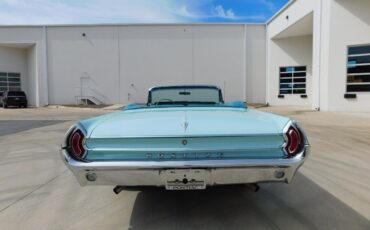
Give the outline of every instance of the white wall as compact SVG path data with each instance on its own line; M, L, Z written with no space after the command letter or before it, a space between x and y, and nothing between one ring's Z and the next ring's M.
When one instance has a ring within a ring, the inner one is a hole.
M275 37L280 33L292 26L300 20L307 15L311 13L319 6L320 2L320 0L296 0L290 5L272 19L268 24L268 39L274 38Z
M28 76L27 65L26 50L23 48L12 47L0 46L0 72L17 72L21 74L21 84L22 90L24 90L27 94L28 96L27 80Z
M128 25L94 26L4 26L0 27L0 65L11 69L15 65L22 69L22 87L26 90L32 105L57 104L73 104L83 77L99 99L107 103L124 103L136 101L142 102L146 100L147 88L153 85L203 83L218 85L225 90L226 100L245 99L249 102L268 102L274 105L303 105L324 110L369 111L370 92L357 93L357 99L351 100L343 98L346 87L346 54L348 45L370 44L370 17L368 12L370 1L364 0L296 0L269 22L266 30L265 25L238 24L226 25ZM296 95L289 95L282 99L278 99L278 66L285 65L308 65L307 86L308 99L303 99ZM312 36L302 36L305 30L301 20L309 15L313 23ZM267 39L267 64L265 58L266 52L265 39ZM18 55L17 61L12 61L12 55ZM45 43L47 37L47 61ZM264 78L267 69L268 81Z
M333 0L331 6L330 18L331 22L330 31L330 38L328 62L328 83L329 87L327 88L328 100L328 110L337 111L370 111L370 92L357 92L357 99L345 99L344 95L346 92L346 74L347 52L347 47L351 45L370 44L370 15L369 11L370 7L370 1L366 0L355 0L351 1L339 0Z
M246 96L247 102L260 103L266 103L267 100L266 95L266 64L266 27L259 26L253 25L246 25L246 39L245 43L246 47L246 75L245 79L246 83Z
M268 60L280 57L270 52L270 48L276 45L272 39L284 37L291 37L302 36L309 31L312 36L312 47L309 55L312 55L312 60L310 84L310 91L309 100L304 100L303 104L301 99L286 101L293 105L303 105L311 108L315 110L319 109L324 110L328 110L328 98L329 96L328 89L331 85L328 80L329 64L329 46L332 41L329 32L332 22L330 17L332 0L297 0L292 2L289 6L282 11L274 18L269 23L267 27L268 47ZM271 90L267 90L267 98L272 98L274 102L276 96ZM267 87L269 88L275 83L267 81ZM274 77L269 75L274 73L268 73L270 79ZM270 63L268 63L269 68L271 69Z
M120 48L120 84L121 88L120 95L121 102L125 103L130 102L146 102L147 98L147 92L150 87L158 85L180 84L193 83L192 62L192 26L153 26L124 26L119 28Z
M37 64L37 54L36 49L37 49L35 45L31 46L32 47L27 48L27 73L28 71L26 82L27 80L27 88L28 102L29 106L36 106L38 93L37 92L37 81L38 69L36 68Z
M280 104L309 105L299 100L287 100L283 103L276 98L277 89L273 90L276 84L274 77L276 74L276 64L273 60L280 59L281 52L277 48L277 44L273 38L286 31L294 27L297 22L306 15L313 12L313 36L312 45L313 49L312 56L312 69L311 96L308 95L310 100L311 108L315 109L319 108L325 111L370 111L370 92L357 92L357 99L345 99L344 95L346 92L346 79L347 47L353 45L370 44L370 14L368 13L370 8L370 1L366 0L355 0L351 1L341 0L316 0L312 1L306 0L296 0L268 24L268 52L269 80L267 84L269 89L267 92L269 100L271 104ZM293 55L289 55L297 62L304 57ZM297 45L293 40L291 44ZM289 16L288 20L285 16Z
M30 27L18 26L14 27L8 26L0 27L0 44L7 45L23 46L28 78L26 85L31 105L60 104L74 104L77 96L81 94L81 84L90 88L86 94L92 95L106 103L117 103L142 102L146 101L148 87L157 85L180 84L214 84L220 86L224 91L225 100L246 100L250 102L265 102L265 36L265 26L237 24L229 25L216 24L208 25L118 25L104 26L36 26Z
M0 72L19 72L23 75L26 75L27 71L26 62L26 50L23 48L12 47L2 46L0 44Z
M328 54L328 48L331 41L330 36L328 32L330 28L331 21L330 20L330 9L331 1L325 1L319 0L313 13L313 59L312 82L312 103L311 108L314 110L328 110L328 90L329 85L327 79L329 69L328 68L329 55Z
M48 104L47 89L47 75L45 72L45 59L44 44L43 27L39 26L27 27L18 26L14 27L4 26L6 27L0 27L0 46L27 47L35 45L34 57L35 57L34 64L35 62L35 72L38 74L35 76L33 89L24 89L28 91L28 96L31 100L30 101L30 105L40 106ZM24 51L26 58L24 60L28 60L28 51ZM26 85L31 86L31 82L27 81ZM27 69L28 67L27 61L25 65Z
M244 25L208 25L206 26L193 26L193 69L194 83L199 84L214 84L220 87L223 91L224 101L245 100L244 90L246 86L245 81L246 76L244 68L245 68L245 52Z
M222 88L224 92L224 97L226 101L237 100L245 100L244 89L245 76L244 55L245 50L244 39L244 25L196 25L170 26L142 26L120 27L120 42L121 102L134 101L145 102L147 98L147 92L148 88L158 85L183 84L215 84Z
M64 26L48 27L48 50L49 94L50 104L74 104L76 96L80 94L78 89L81 84L81 77L87 79L89 86L94 89L96 97L106 103L116 103L145 102L147 98L147 91L150 87L158 85L181 84L215 84L224 89L225 100L247 100L251 102L265 102L264 76L265 72L265 42L264 37L265 25L240 25L158 25L84 26ZM259 78L246 83L246 78ZM82 36L84 32L86 36Z
M88 86L95 92L85 92L88 93L95 93L95 96L100 100L107 103L117 103L119 100L119 76L118 72L119 68L118 49L118 28L113 26L97 27L89 27L74 26L70 27L48 27L48 59L49 79L49 92L50 104L74 104L76 100L75 96L80 95L81 77L85 78L84 86ZM82 33L85 33L85 38Z
M38 95L36 91L37 87L37 77L36 47L35 45L15 44L9 45L4 46L0 46L0 72L19 72L21 75L21 89L26 92L27 97L29 106L36 106L37 99L37 95Z
M272 40L269 44L269 54L270 52L268 69L269 73L269 87L268 89L270 97L269 98L269 104L274 105L288 105L311 106L311 101L312 93L311 95L312 75L312 36L301 36L297 37L293 37L277 39ZM306 98L301 98L299 94L285 94L283 98L278 98L279 92L279 68L286 66L307 66L306 81L306 94L309 96Z

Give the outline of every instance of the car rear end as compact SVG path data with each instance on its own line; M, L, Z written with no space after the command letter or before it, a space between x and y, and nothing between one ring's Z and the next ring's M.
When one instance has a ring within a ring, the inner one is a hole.
M9 91L6 93L6 97L3 99L5 99L3 103L4 103L4 107L12 106L23 107L27 107L28 102L27 99L25 92L21 91Z
M95 138L87 135L85 128L80 124L73 127L67 132L62 148L62 156L65 163L72 171L81 185L110 185L133 186L162 186L168 189L203 189L210 185L243 184L265 182L291 182L298 168L303 164L309 151L309 145L306 137L301 128L293 121L288 120L281 132L243 135L187 136L130 137L110 138Z

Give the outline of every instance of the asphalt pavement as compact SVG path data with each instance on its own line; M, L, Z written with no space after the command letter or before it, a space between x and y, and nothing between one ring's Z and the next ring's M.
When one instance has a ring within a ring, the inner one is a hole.
M245 186L226 186L209 188L204 191L169 191L159 188L152 188L141 191L124 191L118 195L113 194L111 186L91 187L80 187L70 171L66 169L59 156L59 147L66 130L76 120L109 112L98 109L40 109L0 110L0 229L370 229L370 114L362 113L331 113L306 111L300 108L267 107L261 109L291 116L298 120L308 133L312 147L311 154L291 184L270 183L262 184L259 192L253 192Z

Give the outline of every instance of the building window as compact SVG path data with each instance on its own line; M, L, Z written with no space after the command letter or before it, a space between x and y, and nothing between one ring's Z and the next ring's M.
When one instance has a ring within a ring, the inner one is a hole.
M0 72L0 92L3 92L9 90L20 91L21 89L21 78L20 73L2 72Z
M287 67L280 67L280 71L279 94L306 94L306 66L291 66Z
M370 44L365 46L353 46L348 48L347 69L347 92L366 92L370 91Z

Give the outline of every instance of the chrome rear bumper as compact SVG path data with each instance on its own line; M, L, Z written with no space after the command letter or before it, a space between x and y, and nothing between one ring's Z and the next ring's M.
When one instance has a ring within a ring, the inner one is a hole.
M90 185L105 185L138 186L165 186L166 182L161 174L168 169L205 169L206 173L204 179L207 186L213 185L234 184L254 183L263 182L283 182L290 183L299 167L303 164L309 152L309 145L306 145L303 151L292 158L286 159L261 159L215 160L163 161L135 161L85 162L77 161L70 157L68 153L63 149L61 151L62 158L66 165L74 174L81 186Z

